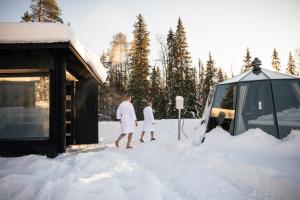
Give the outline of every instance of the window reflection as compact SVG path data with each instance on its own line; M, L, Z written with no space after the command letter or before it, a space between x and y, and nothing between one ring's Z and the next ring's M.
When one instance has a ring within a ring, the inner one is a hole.
M278 125L279 134L280 138L284 138L285 137L290 133L291 129L300 129L300 81L298 80L274 80L272 81L274 100Z
M236 89L236 85L229 84L227 85L222 85L218 86L216 92L214 100L211 111L208 127L208 131L209 131L217 126L220 126L225 130L231 133L232 135L233 131L233 128L235 112L235 103Z
M266 132L276 137L277 137L277 132L275 127L273 106L272 99L271 89L269 81L260 81L256 82L252 82L240 83L239 86L238 96L237 111L234 134L237 135L242 133L251 128L260 128Z
M16 139L49 138L49 77L45 76L35 77L31 76L29 77L0 77L0 139Z

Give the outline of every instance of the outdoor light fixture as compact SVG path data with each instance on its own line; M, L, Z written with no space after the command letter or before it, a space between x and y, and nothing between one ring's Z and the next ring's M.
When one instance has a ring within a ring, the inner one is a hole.
M181 138L181 111L184 107L184 98L181 96L176 96L176 109L178 109L178 140L182 139Z

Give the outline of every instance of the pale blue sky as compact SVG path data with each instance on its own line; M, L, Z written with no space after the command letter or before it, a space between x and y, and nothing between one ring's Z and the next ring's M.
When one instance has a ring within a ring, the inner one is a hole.
M239 72L246 49L248 46L253 57L258 57L262 60L264 68L271 66L271 57L274 46L278 49L282 64L284 68L287 62L288 52L300 47L300 0L211 0L207 1L201 0L148 0L150 1L134 0L59 0L58 2L63 14L62 18L66 22L70 22L81 42L87 47L91 49L98 55L108 48L113 35L118 32L124 32L131 41L132 35L133 25L136 20L136 16L139 12L143 15L150 31L151 47L151 59L153 65L153 60L158 58L158 44L156 39L157 35L165 35L171 26L175 30L179 15L182 19L186 29L189 48L195 65L199 57L205 62L208 56L210 50L216 62L217 66L221 66L229 73L231 65L235 74ZM24 11L29 9L31 0L0 0L0 21L19 21Z

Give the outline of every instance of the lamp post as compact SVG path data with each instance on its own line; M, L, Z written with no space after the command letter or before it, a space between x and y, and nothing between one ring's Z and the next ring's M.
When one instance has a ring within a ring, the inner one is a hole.
M184 107L184 98L181 96L176 96L176 109L178 109L178 140L182 139L181 138L181 109L185 108Z

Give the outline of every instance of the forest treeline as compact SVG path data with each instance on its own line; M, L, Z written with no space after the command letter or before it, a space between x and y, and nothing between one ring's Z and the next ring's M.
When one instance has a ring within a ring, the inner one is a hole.
M108 70L108 78L107 82L101 85L99 100L99 115L101 120L114 120L117 107L122 100L122 95L127 94L132 95L138 119L142 119L142 111L148 99L152 101L156 119L177 118L177 111L175 105L175 100L176 96L183 96L185 100L183 114L183 118L198 118L202 116L208 94L211 86L228 79L228 75L223 71L222 67L216 65L211 52L208 53L208 59L205 63L199 59L197 66L193 65L188 47L185 29L181 18L178 19L176 29L170 29L165 37L158 37L157 40L160 45L159 57L156 61L154 67L149 64L150 43L149 32L145 21L140 13L133 27L133 41L129 41L124 33L120 32L114 35L109 49L101 55L100 59L102 63ZM247 48L240 71L241 73L251 69L251 63L253 59L248 48ZM290 51L288 62L286 66L286 73L296 75L296 63ZM272 56L272 65L275 71L281 71L281 64L277 49L274 48ZM230 78L234 75L230 73Z
M160 46L159 58L155 62L154 66L151 66L149 60L150 44L149 32L143 16L139 14L133 26L133 41L128 41L127 36L121 32L115 34L112 39L110 48L100 56L100 60L108 72L108 77L107 82L101 84L99 88L99 120L114 120L117 107L122 100L123 94L130 94L133 98L133 102L139 121L143 118L142 111L148 100L152 101L156 119L177 118L177 111L175 107L175 98L179 95L185 98L183 114L183 118L196 118L201 117L209 91L210 87L215 84L225 80L229 77L223 70L221 66L216 66L212 53L208 51L208 58L206 62L199 60L197 64L193 65L188 47L185 29L181 18L178 19L177 26L165 33L165 37L160 37L156 38ZM20 22L40 22L63 23L61 16L62 12L58 5L56 0L31 0L30 11L25 11ZM290 51L288 61L285 67L282 66L277 49L274 48L272 56L272 65L275 71L284 71L289 74L297 76L295 59ZM252 59L249 48L247 48L240 71L243 72L251 69L251 63ZM234 76L231 72L230 77Z

